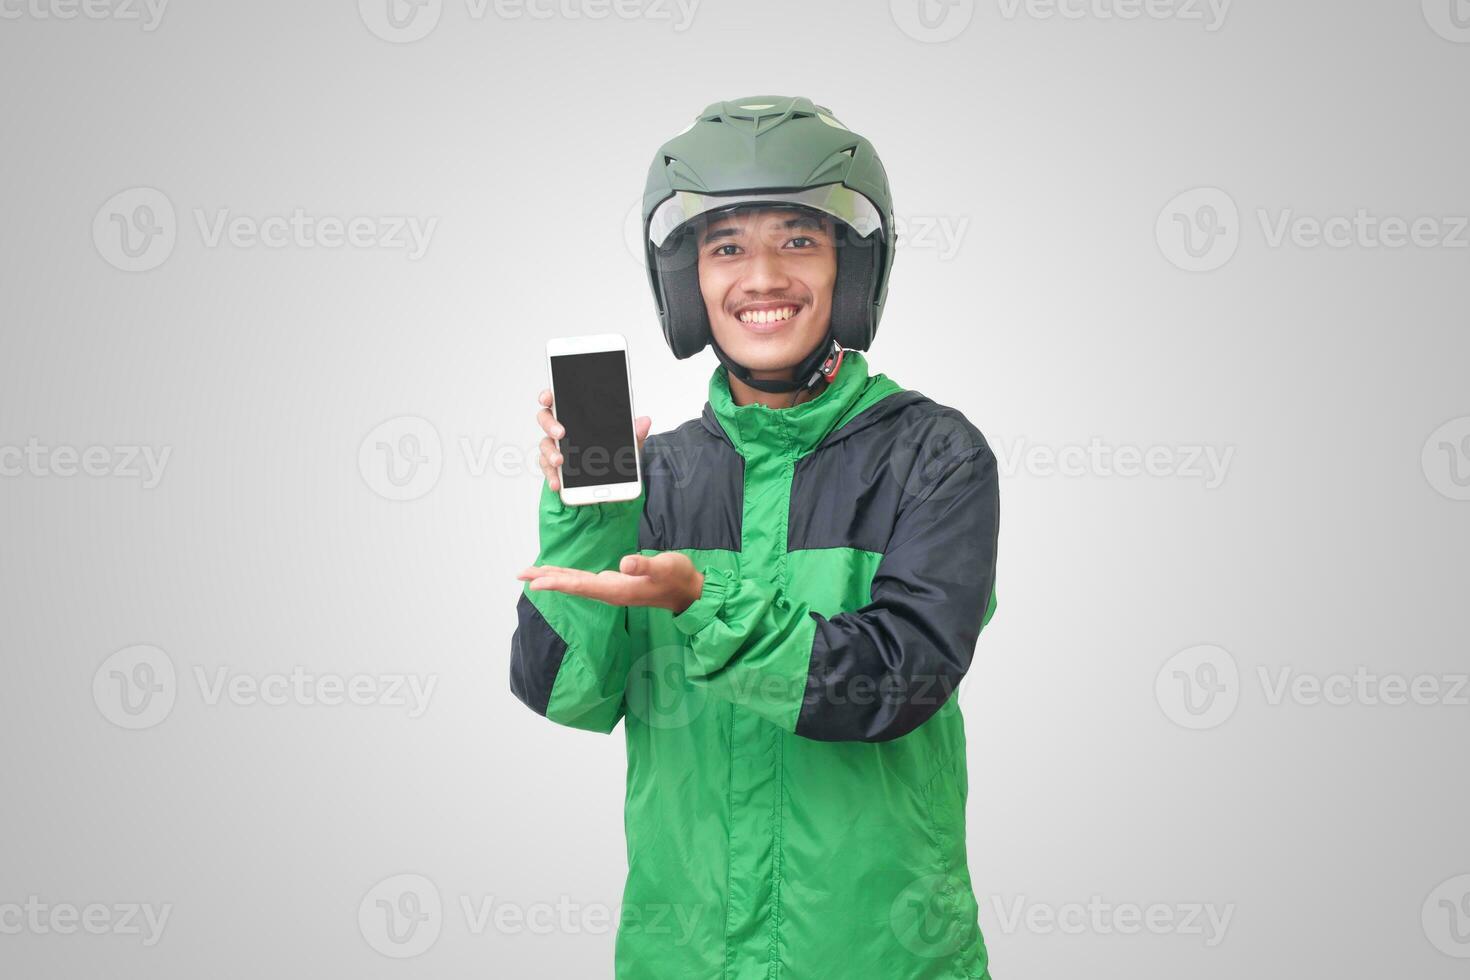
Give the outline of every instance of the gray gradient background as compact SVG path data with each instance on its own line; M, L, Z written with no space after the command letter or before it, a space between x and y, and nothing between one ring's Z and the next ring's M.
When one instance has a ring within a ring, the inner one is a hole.
M1467 214L1469 51L1443 3L1235 2L1216 31L1188 18L1042 17L993 1L930 9L971 21L943 43L905 33L905 3L704 1L683 31L672 17L506 17L446 0L434 30L411 44L373 34L374 3L171 3L153 31L121 18L46 19L10 0L0 27L0 446L171 447L162 482L28 471L0 479L0 903L172 905L160 942L125 933L0 932L0 976L26 978L610 976L613 933L574 914L571 928L473 928L460 902L613 908L622 888L622 740L556 728L516 703L505 680L519 568L534 556L537 477L477 468L463 446L530 450L547 336L616 330L629 336L638 408L666 430L699 412L713 357L673 361L624 230L654 148L710 101L772 91L810 95L880 148L902 218L965 230L954 250L901 243L873 364L903 384L963 410L997 447L1234 447L1224 481L1010 466L1004 478L998 612L961 692L970 738L970 859L997 978L1464 977L1470 936L1448 928L1470 872L1469 706L1271 703L1257 670L1463 675L1470 506L1454 479L1470 461L1426 442L1448 420L1454 441L1470 427L1467 248L1272 247L1256 214L1450 216ZM193 212L265 216L299 207L312 215L438 218L427 253L415 262L396 249L209 246ZM299 667L313 674L432 677L437 685L421 718L393 705L210 703L197 672L261 679ZM1007 924L1014 904L1056 910L1096 898L1114 904L1232 908L1224 938ZM93 241L92 225L112 195L157 187L178 211L174 251L150 271L121 272ZM1218 187L1239 207L1238 251L1213 272L1183 272L1154 226L1176 194ZM176 671L173 711L142 731L118 727L92 683L112 654L139 643L165 651ZM377 884L404 873L426 876L443 901L437 940L412 959L380 954L358 914ZM441 437L438 483L414 500L387 500L359 453L376 425L404 415L426 420ZM1171 657L1218 644L1239 668L1227 720L1191 731L1168 696Z

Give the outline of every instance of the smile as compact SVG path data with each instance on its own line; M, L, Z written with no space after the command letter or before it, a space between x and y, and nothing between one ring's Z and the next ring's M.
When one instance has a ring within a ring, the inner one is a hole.
M770 309L748 309L740 313L738 318L741 323L748 324L770 324L790 319L798 314L799 308L795 306L784 306Z

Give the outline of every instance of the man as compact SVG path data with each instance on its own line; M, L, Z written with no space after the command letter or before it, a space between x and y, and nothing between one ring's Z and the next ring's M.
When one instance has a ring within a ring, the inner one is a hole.
M567 507L557 497L557 424L549 392L541 393L543 487L538 564L527 569L512 652L511 687L526 704L558 723L607 733L624 718L628 760L626 819L629 867L617 947L617 976L628 980L988 978L965 850L966 744L955 687L970 664L979 632L992 613L998 519L996 461L980 433L959 414L868 370L863 354L877 329L893 257L893 219L886 175L871 145L807 99L764 96L712 105L655 155L644 200L645 249L665 336L679 359L712 344L719 359L702 417L645 440L644 496L633 502ZM635 424L644 443L650 420Z

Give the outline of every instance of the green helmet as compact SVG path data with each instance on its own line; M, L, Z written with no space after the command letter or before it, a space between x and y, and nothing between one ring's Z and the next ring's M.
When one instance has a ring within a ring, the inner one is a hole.
M649 277L666 340L677 358L688 358L714 342L698 282L696 242L689 232L694 219L712 212L761 205L810 209L838 219L838 263L829 336L807 361L820 364L834 341L839 348L869 349L881 317L894 250L892 203L885 170L870 141L844 127L828 109L801 97L756 96L709 105L687 129L660 146L650 167L643 202L643 241ZM744 378L744 373L714 344L721 361ZM798 385L808 372L798 367Z

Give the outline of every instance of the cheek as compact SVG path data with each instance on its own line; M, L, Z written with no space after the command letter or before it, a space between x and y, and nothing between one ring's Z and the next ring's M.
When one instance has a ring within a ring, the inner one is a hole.
M826 306L830 306L835 287L836 275L835 258L832 263L823 268L812 282L813 292L816 301Z
M831 307L835 288L835 270L828 270L822 275L816 276L808 281L809 292L813 303L820 308L827 309Z
M702 266L698 271L698 281L701 295L708 310L715 311L722 308L724 298L728 290L728 284L724 278Z

